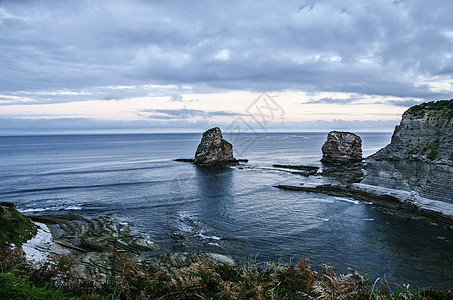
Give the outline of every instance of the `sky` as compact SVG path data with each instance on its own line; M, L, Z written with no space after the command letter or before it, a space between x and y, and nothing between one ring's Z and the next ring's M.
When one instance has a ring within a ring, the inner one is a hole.
M321 131L338 130L361 131L392 131L401 119L402 113L410 106L428 101L453 98L453 0L426 1L416 0L407 1L311 0L288 1L164 1L50 0L46 1L0 0L0 135L76 133L199 132L216 125L227 131Z

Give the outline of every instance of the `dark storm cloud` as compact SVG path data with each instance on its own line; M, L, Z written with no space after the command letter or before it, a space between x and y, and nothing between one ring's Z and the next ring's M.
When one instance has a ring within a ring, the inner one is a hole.
M0 1L0 94L18 95L22 92L57 90L87 90L91 95L75 95L70 99L117 99L134 96L148 96L149 90L107 92L104 87L119 85L167 84L199 86L217 89L333 91L430 99L449 98L446 92L435 92L419 82L435 81L440 77L449 81L453 75L453 26L451 22L452 0L432 1L309 1L129 1L123 2L101 1ZM50 95L44 101L57 102L66 101L64 96Z

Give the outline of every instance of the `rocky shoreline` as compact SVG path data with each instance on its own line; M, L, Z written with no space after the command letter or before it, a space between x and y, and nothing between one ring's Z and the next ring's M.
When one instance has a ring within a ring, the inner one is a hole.
M75 262L74 275L79 279L90 278L99 283L103 283L120 276L123 270L121 262L118 258L118 254L121 260L126 260L133 263L165 273L177 273L180 269L187 267L196 262L208 261L236 266L235 262L230 256L214 253L189 253L185 252L165 253L151 241L136 232L113 216L106 216L91 218L69 214L67 215L54 215L32 216L31 220L40 226L45 226L44 231L49 233L47 239L30 240L24 247L40 253L39 257L44 258L41 262L45 261L50 253L69 255Z
M351 185L333 184L316 185L311 187L290 185L275 185L274 187L285 190L298 191L313 193L319 193L333 196L350 198L361 201L371 203L377 206L409 218L423 218L436 223L449 226L453 229L453 214L444 214L445 209L453 210L453 205L445 204L439 206L439 202L420 197L410 192L400 191L363 184L355 183Z

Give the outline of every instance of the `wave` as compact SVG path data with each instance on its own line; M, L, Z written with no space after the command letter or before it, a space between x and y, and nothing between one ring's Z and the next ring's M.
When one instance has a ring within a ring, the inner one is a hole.
M20 209L18 210L22 213L31 213L48 211L52 211L71 210L80 210L83 208L79 206L70 206L62 205L60 206L48 207L32 208L24 209Z
M100 173L104 173L125 172L130 171L145 170L156 169L168 167L167 165L163 166L159 166L145 167L134 168L114 169L97 170L75 171L64 171L56 172L42 173L34 175L35 176L44 176L63 175L70 175L87 174L85 175Z
M0 195L6 195L17 194L28 193L41 192L59 190L76 189L80 189L101 188L106 187L125 186L151 184L156 183L156 181L148 181L146 182L140 182L118 183L103 184L95 185L73 186L67 186L53 187L43 188L29 189L10 191L4 192L0 192Z

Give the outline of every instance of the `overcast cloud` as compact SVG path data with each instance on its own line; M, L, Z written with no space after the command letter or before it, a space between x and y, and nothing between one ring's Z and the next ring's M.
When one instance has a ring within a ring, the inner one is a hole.
M117 100L135 97L163 96L173 103L183 102L186 93L208 93L232 90L273 91L336 92L415 99L410 103L417 103L421 100L450 99L453 91L453 24L451 20L453 2L448 0L430 1L358 1L352 0L310 1L111 1L103 0L91 1L77 0L19 1L0 1L0 105L52 103L93 100ZM323 97L321 103L336 102L334 97ZM341 98L337 103L354 101ZM410 104L397 101L391 105Z

